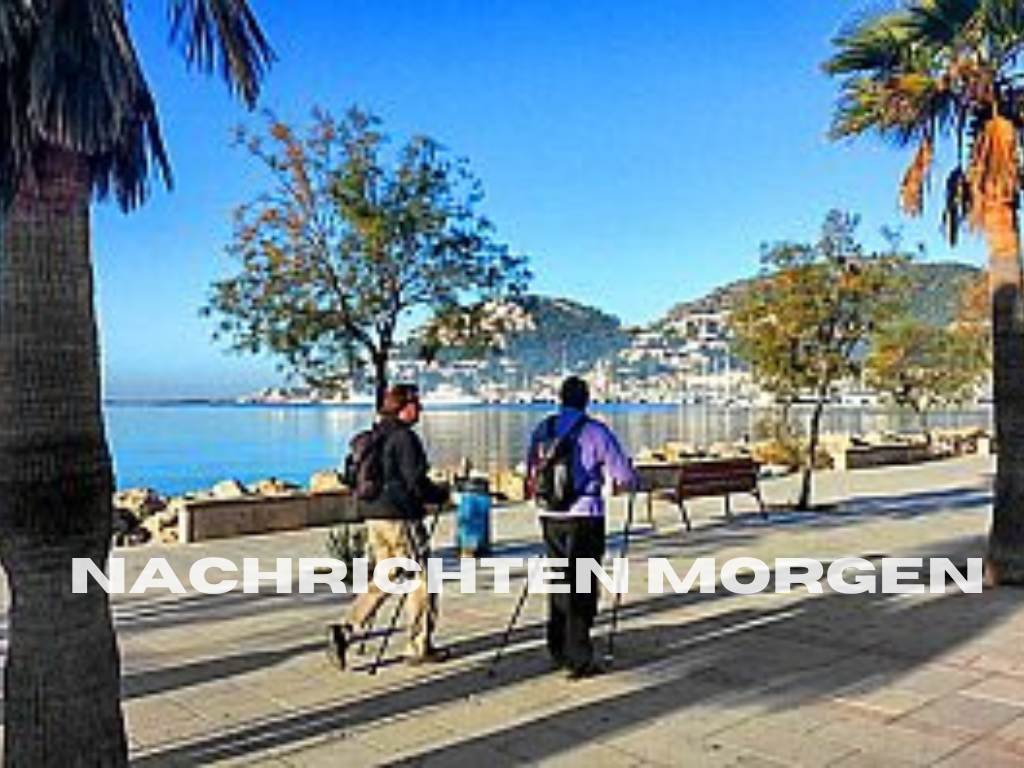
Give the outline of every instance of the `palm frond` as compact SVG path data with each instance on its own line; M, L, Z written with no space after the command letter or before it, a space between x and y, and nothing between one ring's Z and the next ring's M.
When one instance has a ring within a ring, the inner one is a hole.
M993 60L1000 64L1012 62L1018 57L1021 45L1024 40L1024 5L1013 0L989 0L980 3L983 17L982 22L991 40L990 52Z
M53 145L88 157L94 188L101 199L112 192L120 206L126 210L135 207L148 196L150 168L155 165L167 183L171 183L169 161L160 135L155 105L129 36L121 0L53 0L34 33L27 68L27 83L19 108L35 146Z
M1010 119L998 115L984 122L982 129L977 132L972 149L967 177L971 194L969 221L972 227L980 231L984 229L984 216L989 206L1016 205L1020 192L1020 151L1016 129Z
M964 34L975 20L983 5L991 5L981 0L927 0L927 2L919 2L908 8L907 30L914 39L934 47L953 47L963 40Z
M911 216L919 216L923 209L924 190L934 157L933 143L930 137L926 137L919 145L914 157L903 178L900 189L900 202L902 210Z
M5 0L0 6L0 65L9 64L18 54L20 46L31 28L36 24L36 7L25 0Z
M218 70L233 91L237 91L251 107L255 103L265 71L274 58L273 52L246 0L169 0L169 12L171 24L171 38L182 50L187 60L205 72Z
M0 205L8 205L24 179L41 171L37 160L50 147L84 155L90 168L92 187L99 198L112 195L124 210L138 206L149 194L149 179L154 170L171 185L170 165L160 131L156 107L132 43L125 18L125 0L0 0ZM172 38L182 45L189 60L206 71L218 65L231 87L251 103L255 99L264 70L274 56L245 0L170 0Z
M926 137L931 135L935 127L948 125L954 113L955 105L940 81L921 72L881 77L858 76L846 79L842 84L829 135L834 139L850 137L873 131L900 146L919 143Z
M908 25L909 17L903 10L859 18L844 28L831 40L837 53L825 62L824 69L830 75L850 75L860 73L885 74L902 70L911 52L909 45L910 38Z
M38 21L31 7L17 0L0 4L0 210L5 209L13 200L23 168L32 152L31 134L23 118L24 92L27 79L28 52L31 44L32 32Z
M971 197L970 188L965 175L961 167L958 166L951 171L946 180L945 197L942 219L943 231L951 246L956 247L964 223L967 219L971 208Z

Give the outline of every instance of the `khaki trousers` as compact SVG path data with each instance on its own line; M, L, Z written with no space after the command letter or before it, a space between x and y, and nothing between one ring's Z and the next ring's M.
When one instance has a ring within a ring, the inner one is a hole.
M368 544L377 563L390 558L407 558L420 564L421 571L409 575L420 580L420 584L415 590L405 595L405 612L409 635L409 652L415 655L424 654L431 646L431 641L437 618L437 595L428 593L426 577L430 543L426 527L421 520L367 520ZM373 580L371 575L366 593L358 595L349 612L348 620L353 627L363 629L373 622L375 615L391 594L380 589ZM394 583L402 570L397 568L390 572L389 578Z

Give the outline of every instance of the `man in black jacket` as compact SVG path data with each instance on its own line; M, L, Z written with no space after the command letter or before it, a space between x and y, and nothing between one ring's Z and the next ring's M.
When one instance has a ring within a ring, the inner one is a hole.
M381 493L375 498L362 504L362 514L366 521L369 544L378 562L391 558L407 558L420 564L420 586L406 595L405 604L409 633L409 646L405 658L410 663L438 662L447 658L446 650L433 645L432 638L437 618L437 596L428 592L426 575L430 544L428 531L424 521L427 505L438 505L447 502L448 490L430 481L428 464L423 444L412 427L418 422L422 408L416 385L398 384L387 390L380 412L380 420L375 429L384 431L380 446ZM341 668L345 668L345 656L355 628L362 629L371 624L376 613L391 594L381 590L371 579L367 592L359 595L349 610L348 623L329 627L329 657ZM391 573L392 582L398 573Z

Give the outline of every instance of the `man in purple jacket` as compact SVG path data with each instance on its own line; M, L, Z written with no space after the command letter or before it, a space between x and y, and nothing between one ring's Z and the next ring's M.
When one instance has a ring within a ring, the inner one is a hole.
M590 634L597 613L598 599L598 580L591 574L589 592L576 592L575 579L577 558L591 558L600 563L605 551L605 504L602 493L606 478L610 478L620 488L635 488L637 477L629 458L610 429L604 423L588 418L589 388L583 379L573 376L566 379L561 386L559 412L543 420L532 435L528 459L528 488L534 488L544 447L554 438L567 439L571 450L571 474L574 499L565 511L541 510L540 516L548 558L567 558L569 567L550 571L564 571L564 580L572 586L569 593L550 593L547 629L547 645L554 664L569 671L570 680L586 677L602 671L595 659Z

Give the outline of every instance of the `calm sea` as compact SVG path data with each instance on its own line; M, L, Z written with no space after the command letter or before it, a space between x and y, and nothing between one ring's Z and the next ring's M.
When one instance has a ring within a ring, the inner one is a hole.
M107 405L106 416L119 487L149 486L167 495L207 488L220 480L236 478L246 483L273 476L305 485L315 471L338 466L351 436L370 424L370 410L335 406L282 406L171 404L113 404ZM545 406L501 406L425 412L420 428L434 466L451 467L467 456L478 467L492 469L511 466L522 461L529 432L550 408ZM631 453L674 439L703 445L757 434L757 424L764 414L744 409L703 406L616 405L595 407L594 412L609 422ZM860 433L907 426L907 416L893 411L837 409L826 413L826 430ZM959 411L932 415L934 426L988 425L988 411Z

